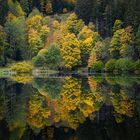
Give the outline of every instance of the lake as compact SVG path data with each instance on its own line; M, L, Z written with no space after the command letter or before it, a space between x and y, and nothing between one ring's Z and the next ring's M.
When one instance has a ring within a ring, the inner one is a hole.
M41 75L37 76L21 75L2 77L0 79L0 140L140 140L140 77L136 76L124 75L109 75L105 74L87 75L74 75L66 74L64 75Z

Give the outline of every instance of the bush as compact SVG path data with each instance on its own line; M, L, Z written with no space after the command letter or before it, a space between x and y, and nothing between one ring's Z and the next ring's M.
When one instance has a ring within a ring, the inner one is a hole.
M116 60L117 59L111 59L106 63L105 67L105 71L108 72L113 72L115 70Z
M31 62L23 61L24 62L19 62L14 64L11 66L11 70L18 73L31 73L33 68L32 63Z
M118 60L117 61L115 67L116 71L119 72L124 72L122 73L128 72L132 72L134 69L134 65L132 61L132 60L126 58L122 58Z
M103 63L100 61L96 61L93 65L91 69L96 72L101 72L103 69Z
M41 67L45 65L45 60L44 56L38 55L32 59L33 63L35 67Z
M140 60L139 60L135 62L134 66L134 70L136 74L140 74Z

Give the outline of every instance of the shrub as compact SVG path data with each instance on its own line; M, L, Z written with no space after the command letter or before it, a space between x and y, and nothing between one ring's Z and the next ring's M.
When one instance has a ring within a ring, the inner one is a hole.
M33 68L32 63L31 62L23 61L24 62L19 62L14 64L11 66L11 70L18 73L31 73Z
M33 63L35 67L41 67L45 65L45 60L44 56L38 55L32 59Z
M122 59L118 59L116 63L115 68L117 72L124 72L122 73L128 72L132 72L134 69L134 65L132 61L132 60L125 58L120 58Z
M101 72L103 69L103 63L101 61L97 61L93 64L92 69L93 71L97 72Z
M140 60L139 60L135 62L134 66L134 70L136 74L140 74Z
M111 59L106 63L105 67L105 71L108 72L113 72L115 70L116 60L117 59Z

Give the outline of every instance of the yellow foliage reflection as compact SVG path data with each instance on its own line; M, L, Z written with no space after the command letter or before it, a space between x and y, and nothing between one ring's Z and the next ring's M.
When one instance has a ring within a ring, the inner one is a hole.
M97 116L95 115L94 115L100 108L102 104L103 100L102 94L97 91L96 90L96 82L93 80L89 79L89 82L91 86L91 91L82 91L82 79L80 79L74 78L70 76L71 77L65 77L63 81L63 85L61 90L59 94L60 97L54 100L49 96L48 95L47 90L46 92L43 85L42 88L44 89L39 88L39 94L34 95L30 98L29 105L28 123L32 126L36 128L40 128L47 124L50 125L56 125L63 124L63 126L68 127L75 129L79 126L79 124L83 123L87 117L94 118L93 116ZM45 104L45 107L42 106ZM51 91L50 88L49 91Z
M111 93L111 101L113 105L115 112L115 113L118 119L118 115L116 114L125 115L129 117L132 117L133 115L134 105L134 101L133 101L129 99L128 98L126 95L125 91L123 89L122 91L121 89L120 94Z
M100 118L100 111L104 104L108 104L114 108L114 111L111 111L111 116L114 112L114 116L117 123L121 123L124 119L125 116L129 117L133 117L134 107L134 101L126 95L128 94L127 90L122 82L117 82L117 84L121 83L116 90L113 87L115 83L111 85L106 82L106 86L104 83L105 79L101 80L100 77L98 78L92 76L84 79L80 77L78 78L70 76L67 76L63 78L41 78L25 80L18 80L23 78L19 76L17 78L13 77L13 80L24 84L23 87L28 83L33 83L32 84L28 84L28 88L30 85L30 93L27 99L23 100L24 99L18 98L19 102L13 102L15 113L12 114L12 118L7 116L6 117L7 122L11 133L18 129L26 130L26 125L29 125L30 128L34 130L42 130L45 126L49 126L50 129L47 130L48 138L53 139L53 131L52 126L60 127L60 126L66 129L71 128L75 130L79 127L80 124L84 123L86 119L94 120L97 115L95 114L99 112L98 120ZM5 114L4 110L6 110L4 102L4 98L2 95L0 98L2 108L0 108L1 119L5 118ZM86 88L85 85L85 81L86 83ZM21 92L24 94L26 93Z

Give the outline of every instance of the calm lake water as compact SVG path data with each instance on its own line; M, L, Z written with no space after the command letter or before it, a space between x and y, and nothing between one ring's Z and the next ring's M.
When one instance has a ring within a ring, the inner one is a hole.
M124 75L120 76L104 75L78 76L71 75L49 76L42 76L34 77L26 75L12 76L5 78L0 78L0 140L140 140L140 78L137 76L130 76Z

